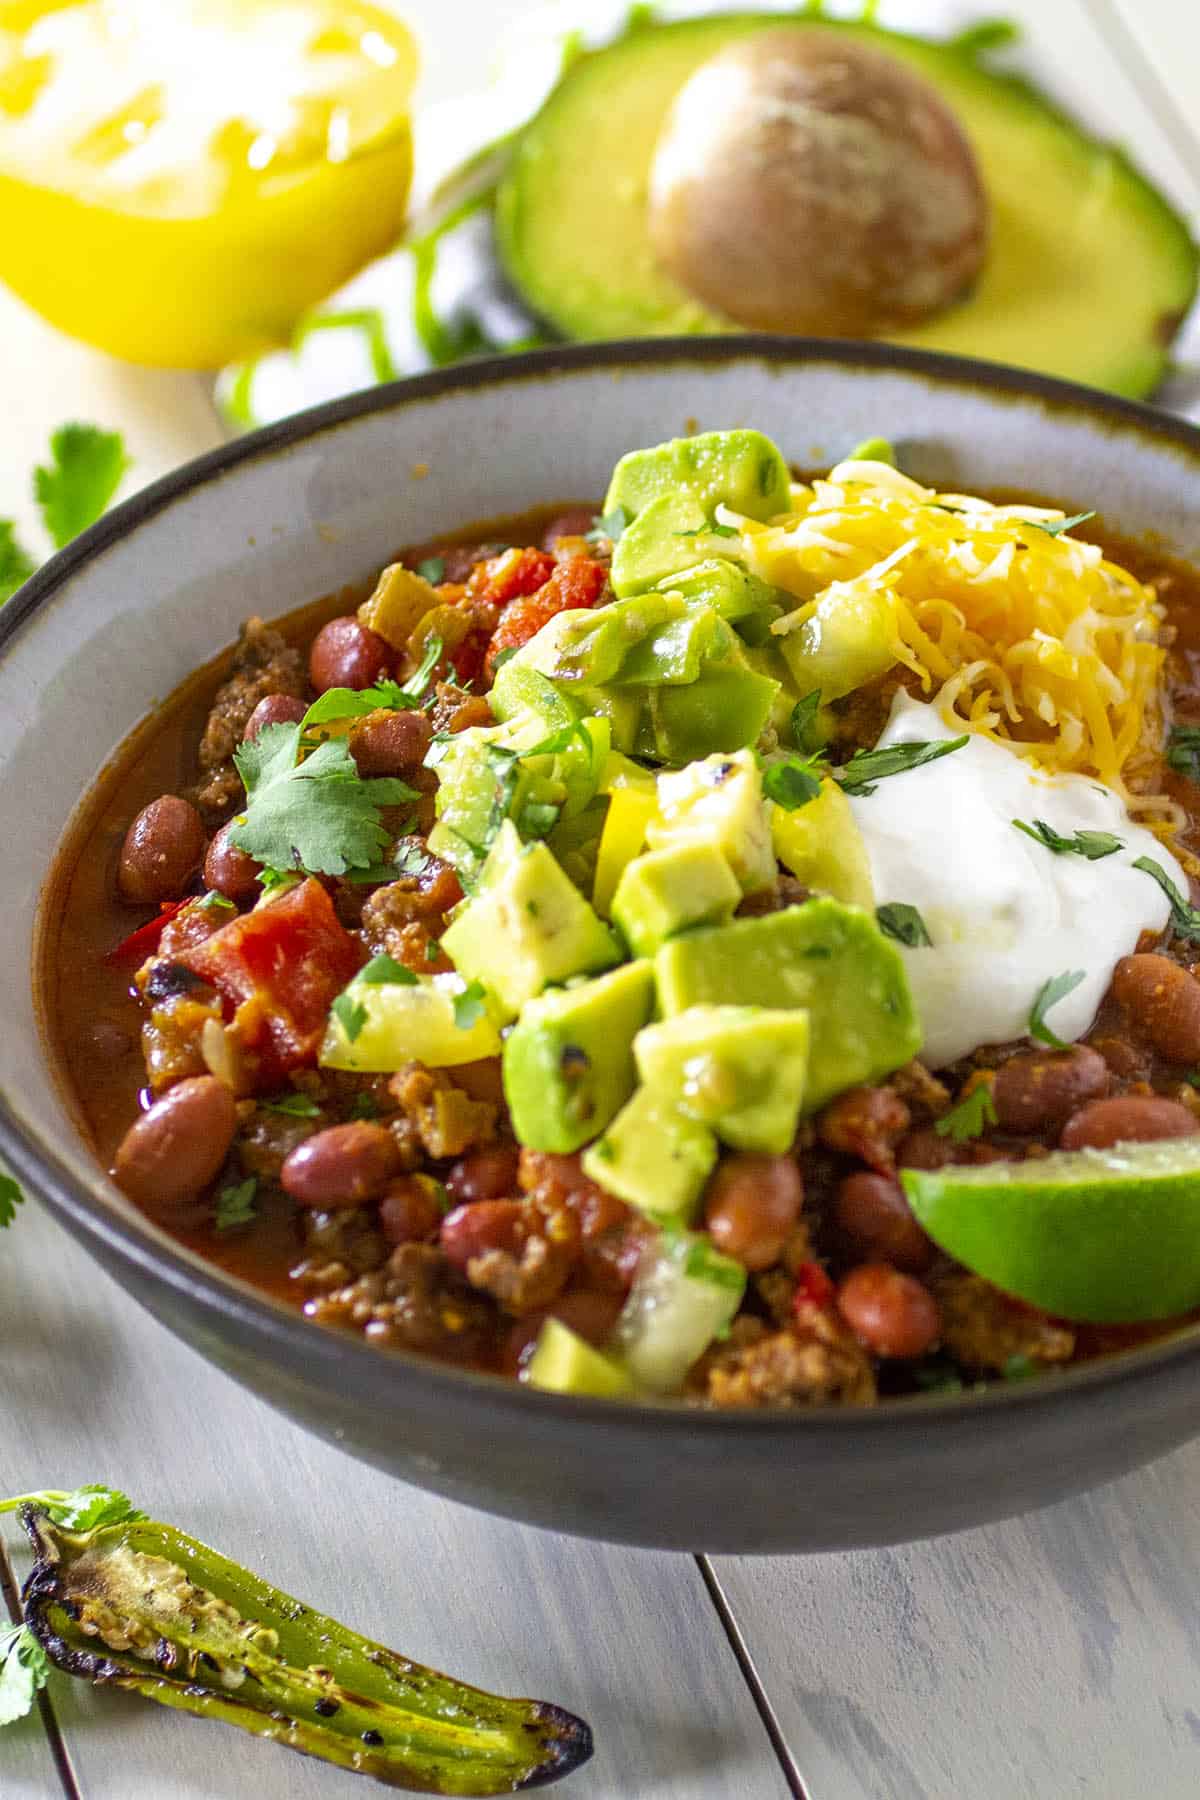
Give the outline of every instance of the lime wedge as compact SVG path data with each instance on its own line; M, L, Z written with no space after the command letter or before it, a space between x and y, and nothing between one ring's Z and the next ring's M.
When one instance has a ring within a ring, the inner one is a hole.
M1170 1317L1200 1306L1200 1137L1053 1154L1026 1162L901 1172L902 1183L918 1221L941 1249L1003 1290L1063 1318L1094 1322L1128 1322Z

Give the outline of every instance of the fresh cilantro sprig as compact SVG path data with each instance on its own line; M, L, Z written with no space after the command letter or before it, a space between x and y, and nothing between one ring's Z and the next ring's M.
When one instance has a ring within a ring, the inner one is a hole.
M877 923L884 934L910 948L931 947L932 941L922 915L916 907L906 903L886 903L876 909Z
M251 1223L257 1215L255 1203L258 1185L256 1177L250 1176L239 1184L227 1186L217 1194L213 1210L213 1223L217 1232L222 1233Z
M469 1030L475 1026L484 1015L486 1008L486 990L478 980L473 980L453 996L453 1005L455 1026L461 1030Z
M348 1042L353 1043L359 1036L368 1019L367 1008L345 991L336 997L331 1006L331 1013L341 1026Z
M321 1108L311 1096L298 1092L275 1099L260 1100L259 1105L264 1110L290 1117L305 1118L316 1118L321 1116Z
M1139 857L1130 865L1149 875L1160 887L1170 903L1170 921L1173 931L1179 936L1189 941L1200 941L1200 910L1192 906L1159 863L1149 857Z
M1069 1046L1053 1030L1046 1021L1046 1015L1050 1009L1076 989L1085 980L1085 971L1078 970L1062 973L1047 980L1038 991L1033 1004L1029 1024L1029 1036L1057 1050L1067 1050Z
M768 765L763 774L763 791L766 796L787 810L795 811L818 797L821 790L821 779L817 771L818 759L815 755L802 760L792 755Z
M948 1112L935 1122L934 1128L937 1135L950 1138L954 1143L962 1143L980 1136L987 1127L998 1123L998 1116L990 1087L987 1083L979 1083Z
M417 985L418 978L413 972L386 953L380 953L372 958L356 977L357 981L366 985L399 985L410 986Z
M8 1227L13 1223L16 1213L16 1208L24 1202L25 1197L22 1189L15 1179L5 1172L0 1171L0 1228Z
M676 538L691 538L703 536L714 536L720 538L735 538L738 534L736 528L709 519L703 526L673 533Z
M1095 508L1066 517L1060 521L1051 521L1023 520L1021 525L1036 529L1051 537L1057 537L1096 517Z
M1070 837L1058 833L1045 821L1036 818L1032 823L1014 818L1011 823L1017 829L1055 854L1077 854L1091 861L1101 860L1123 848L1123 841L1110 833L1087 830L1080 830Z
M45 1513L52 1523L67 1530L86 1532L105 1526L144 1520L147 1514L134 1507L124 1491L100 1483L90 1483L71 1490L45 1490L26 1493L0 1500L0 1514L11 1512L28 1504Z
M813 690L795 703L791 712L790 723L793 740L797 748L810 755L821 748L818 721L821 703L821 690Z
M416 573L431 584L436 586L445 580L445 559L440 556L434 556L421 560L416 567Z
M602 515L594 515L591 527L585 536L588 543L596 547L606 541L615 545L620 539L630 520L630 514L623 505L618 505Z
M864 797L871 794L880 780L918 768L963 748L969 741L968 734L952 739L901 743L868 751L858 751L844 765L831 771L845 792Z
M47 530L57 549L62 548L103 514L113 499L129 464L121 434L78 422L62 425L50 438L50 462L34 469L34 490Z
M741 1290L745 1285L745 1271L737 1261L717 1251L708 1239L701 1237L688 1245L683 1263L683 1271L686 1277L731 1290Z
M440 637L431 637L427 642L421 663L405 686L386 678L365 689L337 687L326 690L308 709L300 723L301 735L305 736L311 726L365 715L377 710L419 710L426 700L431 676L442 654L443 644Z
M32 1708L38 1691L45 1686L50 1666L43 1648L26 1625L16 1625L0 1634L0 1728L27 1715Z
M1178 725L1171 729L1166 756L1167 764L1178 773L1195 782L1200 782L1200 725Z
M6 601L35 571L37 565L34 559L17 539L15 526L11 520L0 520L0 604Z
M270 725L235 752L235 762L247 791L247 810L233 823L232 842L269 870L338 875L377 864L390 838L381 820L381 809L415 799L416 791L395 777L361 779L344 738L323 741L304 761L298 761L301 733L299 724Z

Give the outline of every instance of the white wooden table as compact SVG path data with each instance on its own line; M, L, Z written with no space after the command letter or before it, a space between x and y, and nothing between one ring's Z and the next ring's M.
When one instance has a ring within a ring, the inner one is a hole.
M597 1757L562 1790L579 1800L894 1800L1193 1799L1200 1789L1200 1443L1090 1497L990 1529L894 1551L800 1559L694 1559L583 1544L500 1523L401 1486L300 1433L138 1313L46 1216L31 1205L0 1246L0 1491L110 1479L154 1512L224 1548L290 1590L411 1654L488 1687L552 1698L587 1716L596 1730ZM0 1736L0 1792L6 1800L84 1796L89 1800L350 1800L353 1778L219 1729L56 1678L42 1712ZM1061 95L1119 139L1200 219L1200 11L1188 0L1033 0L996 9L1027 18L1039 69ZM192 378L125 369L62 340L0 295L0 514L22 513L30 468L54 424L76 416L122 427L145 480L220 438L205 386ZM429 84L434 94L485 74L496 32L520 7L410 0L402 7L432 39ZM5 1536L18 1576L25 1566L10 1520Z

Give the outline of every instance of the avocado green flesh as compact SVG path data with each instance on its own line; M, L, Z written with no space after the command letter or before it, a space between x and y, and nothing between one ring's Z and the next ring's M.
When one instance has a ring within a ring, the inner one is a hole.
M1123 1145L1102 1151L1059 1152L1031 1161L929 1171L902 1170L902 1183L917 1219L939 1248L1004 1291L1062 1318L1098 1323L1122 1323L1174 1317L1200 1306L1200 1137L1156 1143Z
M979 160L992 208L991 240L984 271L971 297L919 327L891 335L890 342L1008 362L1135 396L1150 392L1166 370L1170 338L1196 292L1197 252L1183 220L1119 152L1094 140L1020 79L988 72L966 49L919 40L871 26L822 21L805 12L795 18L807 28L838 31L892 53L933 83L966 129ZM640 27L607 49L579 58L520 137L497 199L497 239L507 273L534 309L566 337L580 339L736 331L740 328L687 295L655 262L645 221L649 172L659 128L678 90L700 64L736 38L781 24L781 14L740 14Z

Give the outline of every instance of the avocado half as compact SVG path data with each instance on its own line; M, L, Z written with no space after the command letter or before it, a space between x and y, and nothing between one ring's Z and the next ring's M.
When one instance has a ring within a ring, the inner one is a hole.
M1151 392L1166 371L1172 339L1196 292L1198 252L1185 222L1119 150L1093 139L1024 80L985 66L985 53L1004 35L985 26L941 44L866 24L831 21L806 10L789 17L795 24L865 40L904 61L933 84L958 117L977 155L992 207L992 235L984 271L969 298L921 326L888 335L891 342L1011 363L1138 397ZM528 306L559 335L578 340L736 331L741 328L688 295L655 261L645 221L649 175L657 136L671 102L698 65L738 37L789 22L788 14L728 14L672 23L636 22L615 44L578 57L519 136L495 197L496 240L506 273Z

